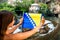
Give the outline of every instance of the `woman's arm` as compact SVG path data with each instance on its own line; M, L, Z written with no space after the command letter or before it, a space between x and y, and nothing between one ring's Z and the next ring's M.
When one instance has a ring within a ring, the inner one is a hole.
M40 26L35 26L37 27L33 29L33 30L21 33L13 34L11 34L5 35L5 39L17 40L22 40L26 39L34 34L40 29L42 25L38 25Z
M7 29L6 34L9 34L13 32L22 24L23 20L23 18L21 18L19 23L16 25L12 27Z
M42 24L38 25L40 26L35 26L37 27L33 29L33 30L21 33L13 34L12 35L13 39L17 39L15 40L20 39L21 40L26 39L34 34L41 28Z
M26 32L13 34L9 34L10 38L14 40L22 40L26 39L34 34L40 29L43 24L42 22L38 25L40 26L35 26L37 27L32 30Z

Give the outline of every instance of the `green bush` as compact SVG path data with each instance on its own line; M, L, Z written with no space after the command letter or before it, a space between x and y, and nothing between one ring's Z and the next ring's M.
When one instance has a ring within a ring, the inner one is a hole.
M39 4L40 8L40 12L42 13L46 13L46 12L48 8L47 4L41 3Z
M24 11L29 11L29 8L32 3L34 3L34 0L29 0L31 1L27 0L22 0L23 2L16 1L17 6L16 4L16 6L17 10Z
M0 6L0 12L1 10L5 10L12 11L13 12L15 8L15 6L14 8L11 4L10 6L6 1L5 3L1 3Z
M0 11L5 10L12 12L13 12L13 15L16 16L17 16L16 12L15 11L15 7L11 5L10 5L6 2L4 3L0 3Z

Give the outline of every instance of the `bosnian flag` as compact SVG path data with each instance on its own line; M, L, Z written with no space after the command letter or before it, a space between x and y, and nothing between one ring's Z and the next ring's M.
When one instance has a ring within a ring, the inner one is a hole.
M38 13L34 14L35 13L24 13L23 18L22 28L32 29L39 25L39 22L40 24L42 14Z

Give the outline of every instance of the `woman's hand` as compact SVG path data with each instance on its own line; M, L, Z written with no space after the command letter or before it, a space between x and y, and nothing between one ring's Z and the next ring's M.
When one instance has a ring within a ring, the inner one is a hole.
M21 23L22 25L23 19L24 18L21 18L19 23L16 25L11 28L13 29L8 29L6 32L6 34L9 34L13 32L19 27L20 27Z
M44 25L45 21L45 19L42 15L42 19L37 27L40 28Z
M21 25L23 21L23 18L20 18L20 23L19 21L20 25Z

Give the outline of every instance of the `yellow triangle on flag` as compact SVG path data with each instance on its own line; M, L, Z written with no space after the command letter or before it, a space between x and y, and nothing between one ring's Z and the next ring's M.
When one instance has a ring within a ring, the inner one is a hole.
M30 16L35 23L37 27L38 26L41 20L41 16L43 16L41 14L37 14L36 12L36 14L32 13L29 13Z

